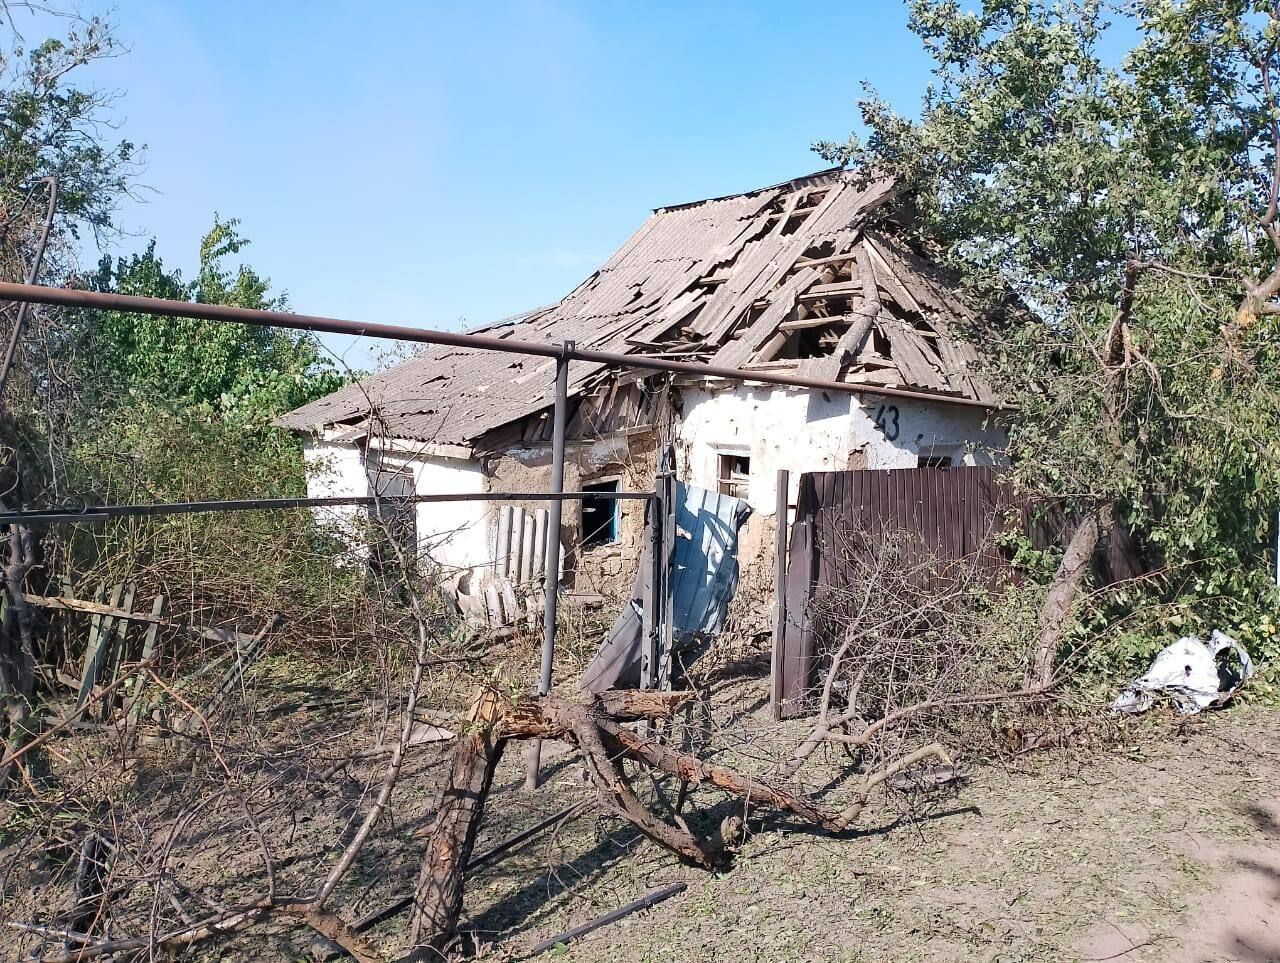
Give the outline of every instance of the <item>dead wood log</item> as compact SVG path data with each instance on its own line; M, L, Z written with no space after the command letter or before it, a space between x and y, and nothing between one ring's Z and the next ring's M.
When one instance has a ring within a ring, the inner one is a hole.
M452 757L449 778L427 837L411 918L411 960L437 960L455 936L462 900L465 876L495 768L506 741L513 738L555 738L582 747L597 785L621 814L663 845L672 848L702 865L711 865L712 859L691 836L652 817L622 778L595 734L594 713L607 712L618 721L670 718L693 694L626 691L608 692L590 710L544 697L510 703L491 688L485 688L474 698L467 731L460 735Z
M1058 568L1051 582L1040 613L1036 643L1024 682L1026 687L1042 690L1047 689L1053 681L1057 651L1067 630L1069 617L1098 543L1112 525L1113 511L1110 505L1103 505L1089 513L1082 519L1069 540Z
M722 854L714 851L688 831L658 818L644 805L635 793L621 765L622 752L610 745L606 748L606 735L610 730L625 731L615 724L606 720L591 706L568 707L558 705L554 710L557 715L568 715L570 737L581 751L587 770L605 802L614 810L659 844L704 868L713 868L722 858Z
M717 865L736 835L735 826L724 827L710 839L700 839L687 829L659 819L637 796L621 763L627 758L691 784L709 784L744 800L744 808L765 807L782 810L833 833L841 833L859 817L872 790L891 776L928 757L951 763L941 745L928 745L865 777L849 806L840 811L825 809L782 788L723 766L718 766L632 731L623 724L626 720L667 717L692 696L688 693L612 692L576 704L548 696L504 702L496 691L486 688L473 700L472 725L455 748L449 777L428 838L415 896L409 961L439 960L456 935L463 894L464 876L498 757L507 739L557 739L578 748L591 778L606 805L660 845L706 869Z
M416 889L411 920L409 961L443 960L445 947L454 939L462 904L465 869L470 859L483 810L496 766L506 741L498 732L504 704L495 689L485 687L477 696L468 715L469 727L460 735L453 753L449 775L426 844Z

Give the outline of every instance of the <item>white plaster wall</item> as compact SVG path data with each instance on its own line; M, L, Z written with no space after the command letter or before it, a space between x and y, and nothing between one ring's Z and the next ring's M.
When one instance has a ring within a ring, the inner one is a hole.
M448 574L492 563L488 535L488 503L481 501L461 502L420 503L417 510L417 532L420 552L445 569ZM413 472L416 494L444 494L481 493L488 490L480 464L472 460L421 454L399 455L384 453L381 460L385 466L405 466Z
M855 399L850 420L849 452L865 452L867 469L911 468L917 466L920 457L940 456L952 457L953 464L971 466L990 465L1002 461L1006 438L1002 428L987 423L988 415L985 410L971 407L868 395Z
M312 498L329 497L361 497L369 494L367 479L360 450L355 445L309 437L304 440L303 452L307 478L307 495ZM316 509L316 516L320 523L333 526L345 537L354 538L358 530L357 521L363 510L353 507L341 507L330 509Z
M1004 443L1003 430L984 426L986 413L980 409L945 404L820 392L780 387L737 386L685 388L682 392L683 408L680 432L683 476L696 486L716 490L719 454L744 454L752 459L747 500L755 512L772 517L776 507L778 469L791 471L790 496L794 500L801 472L845 470L850 466L850 453L862 453L854 460L868 469L916 467L920 456L951 456L955 465L994 464Z
M718 480L718 458L721 453L746 455L751 458L747 500L755 512L772 516L775 507L777 470L786 469L793 472L838 470L846 468L851 398L847 395L824 396L799 389L734 386L721 389L695 388L682 391L683 407L679 446L684 460L682 475L693 485L715 491Z
M420 551L447 569L465 569L491 563L486 502L444 502L419 504L417 508L417 529ZM409 445L390 445L379 452L380 463L389 468L407 467L413 473L415 492L449 494L485 492L487 487L481 466L471 459L426 453ZM356 444L320 439L308 439L304 444L304 455L308 471L308 493L309 497L366 496L370 493L362 452ZM321 519L335 522L344 532L355 533L363 508L323 509Z

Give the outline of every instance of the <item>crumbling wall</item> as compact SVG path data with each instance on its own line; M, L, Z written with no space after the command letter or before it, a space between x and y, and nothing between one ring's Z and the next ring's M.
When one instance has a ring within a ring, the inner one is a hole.
M916 467L922 458L947 457L956 465L987 465L997 463L1006 438L1001 427L987 425L985 410L948 404L820 392L803 389L725 384L713 387L688 387L681 390L682 419L679 431L681 477L689 483L714 490L718 489L720 455L742 455L751 459L746 498L756 517L771 516L776 510L777 471L789 470L792 501L802 472ZM759 526L750 522L743 544L753 548L760 538Z
M578 593L612 596L630 588L643 542L644 502L630 500L619 501L618 541L583 551L581 546L582 530L581 503L575 500L564 502L561 531L566 585ZM565 491L581 491L585 485L616 480L622 492L652 492L657 441L655 432L632 432L589 441L572 441L566 446ZM516 446L486 456L484 463L490 490L540 492L550 489L551 449L549 445ZM513 503L528 510L546 507L544 499ZM496 537L495 528L490 528L491 539Z

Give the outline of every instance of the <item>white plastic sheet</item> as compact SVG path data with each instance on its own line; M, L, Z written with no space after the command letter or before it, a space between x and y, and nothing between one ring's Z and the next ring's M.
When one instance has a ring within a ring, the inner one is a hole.
M1159 696L1168 696L1181 714L1194 714L1212 705L1226 703L1245 683L1254 672L1252 660L1244 647L1230 636L1216 630L1211 633L1208 645L1197 636L1182 637L1158 654L1147 673L1129 685L1113 703L1113 710L1126 713L1138 713L1148 710ZM1234 653L1239 665L1219 665L1219 655L1228 651Z

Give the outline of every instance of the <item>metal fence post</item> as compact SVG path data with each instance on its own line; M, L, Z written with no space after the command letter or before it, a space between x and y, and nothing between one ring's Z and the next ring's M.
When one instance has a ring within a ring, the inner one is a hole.
M665 690L670 690L672 684L673 666L675 587L676 568L675 563L677 532L677 485L673 462L664 473L662 479L662 563L661 599L658 606L661 619L659 627L658 646L659 657L658 686Z
M662 608L664 572L663 532L665 516L664 501L664 479L660 471L655 477L654 494L647 507L649 544L649 571L644 588L641 610L641 644L640 689L651 689L656 687L659 671L660 649L660 633L663 620Z
M547 522L544 589L544 632L538 694L544 696L550 693L556 635L561 554L562 501L556 497L549 501L549 518ZM556 372L550 490L553 495L560 495L564 489L565 442L568 400L568 370L575 342L566 341L561 344L556 364ZM530 741L526 762L526 789L536 789L540 780L540 761L541 739Z
M787 569L787 544L789 501L789 471L781 468L777 474L775 552L774 581L775 599L770 682L770 698L774 720L781 719L783 637L787 615L785 586Z

